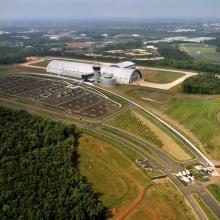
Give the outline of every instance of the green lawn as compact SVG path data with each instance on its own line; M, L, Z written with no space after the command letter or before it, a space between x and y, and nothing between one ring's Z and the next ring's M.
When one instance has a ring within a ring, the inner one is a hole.
M196 201L202 209L206 215L209 220L218 220L217 216L216 216L206 203L204 201L198 194L193 194L193 196Z
M145 68L141 68L138 70L140 70L143 76L143 79L148 82L157 83L170 83L185 75L183 73L175 72L164 71L158 70L153 70Z
M119 150L107 143L103 141L93 137L84 134L80 141L79 153L80 155L80 168L82 175L86 176L93 185L95 192L103 194L101 199L106 207L111 208L121 208L129 204L137 195L140 190L148 186L151 182L149 178L128 158Z
M220 63L220 53L218 52L216 52L216 46L204 44L193 44L189 43L191 44L181 44L179 49L187 53L191 56L195 58L199 61L206 61L214 63Z
M216 120L216 114L220 107L220 97L209 99L190 98L180 98L170 103L164 108L164 112L171 117L175 119L186 127L196 135L203 144L206 151L213 159L220 159L220 126Z
M206 187L208 190L213 196L214 198L215 196L215 198L220 204L220 186L219 185L211 184Z
M82 175L86 176L91 183L94 191L101 194L101 199L104 205L112 210L112 215L108 216L108 219L116 219L116 213L123 213L134 202L136 198L142 195L142 199L140 199L136 206L132 207L132 211L126 215L124 219L144 219L159 220L168 219L173 220L177 219L184 220L191 220L195 219L191 209L187 204L181 193L169 182L161 184L153 184L145 174L119 150L107 143L96 138L87 135L83 135L80 141L79 153L80 157L79 165Z

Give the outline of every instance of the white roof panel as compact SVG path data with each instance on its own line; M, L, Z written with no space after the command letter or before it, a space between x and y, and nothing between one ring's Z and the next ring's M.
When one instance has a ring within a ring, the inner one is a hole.
M62 75L63 74L71 76L75 78L77 78L81 79L83 74L89 74L94 72L93 69L93 64L89 64L76 62L72 62L59 60L53 60L48 64L47 68L47 72L55 73L58 74ZM115 67L104 65L102 66L101 67L101 74L107 73L108 74L113 74L116 79L116 82L120 84L129 84L130 80L131 77L135 70Z

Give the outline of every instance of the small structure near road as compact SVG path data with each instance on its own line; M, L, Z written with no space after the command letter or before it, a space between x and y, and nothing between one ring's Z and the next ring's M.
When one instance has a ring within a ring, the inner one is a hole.
M194 182L195 181L195 177L191 174L189 170L183 170L185 171L181 171L175 174L180 180L186 183Z

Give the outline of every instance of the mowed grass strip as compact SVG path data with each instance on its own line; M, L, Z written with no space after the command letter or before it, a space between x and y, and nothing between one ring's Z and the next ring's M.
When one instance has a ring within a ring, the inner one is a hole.
M220 186L215 184L211 184L205 187L207 188L207 189L218 202L220 203Z
M198 194L193 194L193 197L199 205L204 212L208 219L211 220L218 220L217 216L216 216L210 208Z
M139 68L143 76L144 81L155 83L162 83L160 84L170 83L174 81L183 76L184 76L184 73L174 72L169 71L155 70L144 68Z
M102 193L101 199L104 205L110 209L117 208L121 210L131 203L135 199L139 192L151 184L150 179L127 157L119 150L115 148L109 144L91 136L83 135L80 141L79 153L80 155L80 166L81 174L87 177L89 181L93 184L93 190L98 193Z

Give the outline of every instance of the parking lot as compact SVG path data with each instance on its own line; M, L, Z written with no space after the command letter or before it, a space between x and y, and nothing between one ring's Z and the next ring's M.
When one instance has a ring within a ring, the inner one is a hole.
M9 95L13 97L17 97L30 99L39 103L43 106L47 106L52 107L55 109L62 110L67 113L76 114L84 117L93 118L97 118L102 117L114 111L118 108L117 104L105 98L100 95L86 89L80 86L74 86L74 85L70 88L70 83L66 81L61 81L41 78L29 76L21 75L0 75L0 94Z

